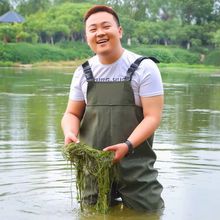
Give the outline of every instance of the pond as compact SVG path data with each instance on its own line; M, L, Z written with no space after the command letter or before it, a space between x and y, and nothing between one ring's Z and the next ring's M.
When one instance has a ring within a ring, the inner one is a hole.
M57 219L97 219L168 220L196 220L219 219L220 183L220 75L202 74L186 72L175 74L162 73L165 91L165 105L162 123L155 136L154 148L158 158L155 165L159 172L159 180L165 188L162 194L166 207L162 215L136 213L130 210L122 210L118 207L113 208L108 215L99 215L92 213L81 214L76 198L74 170L72 174L70 167L63 158L60 149L63 144L63 135L60 127L60 123L68 98L69 87L73 70L68 68L60 69L40 68L36 69L20 68L0 68L0 172L1 176L0 187L0 215L2 220Z

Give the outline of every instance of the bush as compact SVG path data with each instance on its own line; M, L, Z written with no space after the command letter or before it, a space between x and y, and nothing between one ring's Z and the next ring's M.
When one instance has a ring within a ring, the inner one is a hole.
M31 62L40 60L41 58L40 54L36 51L34 45L26 43L7 43L9 44L1 45L0 59L3 61L19 62L24 63L31 63Z
M10 43L6 44L0 44L0 60L3 61L7 61L25 63L32 63L42 61L54 61L69 60L80 59L88 57L92 54L91 53L87 46L87 49L85 43L82 47L82 45L76 43L75 42L74 47L59 47L59 45L40 44L20 43Z
M187 50L177 48L172 50L173 54L179 62L177 63L185 63L192 64L196 64L200 62L200 57L199 53L191 52L190 52Z
M205 64L210 65L220 66L220 49L216 50L215 50L209 53L205 59Z
M16 62L27 63L31 63L35 61L36 60L37 62L41 58L39 53L35 50L34 45L33 45L26 43L10 43L12 44L7 44L6 48L7 58L9 61Z
M41 58L40 61L45 61L43 60L50 61L55 61L64 60L68 60L68 54L63 49L53 46L52 46L48 44L36 44L35 49L39 55L40 54L41 54Z
M89 57L93 55L93 52L89 48L86 43L78 42L62 42L55 45L45 44L35 44L25 43L19 42L21 43L12 43L4 44L0 43L0 60L5 62L5 61L25 63L31 63L43 61L63 61L79 59L84 59ZM199 53L192 52L179 48L168 47L160 46L152 46L140 45L138 46L134 46L127 48L132 51L144 56L153 56L160 60L161 63L181 63L194 64L199 63ZM214 55L219 58L219 55Z
M13 66L13 62L8 61L4 62L0 61L0 67L9 67Z
M199 54L197 53L193 53L186 50L180 48L176 48L159 46L152 47L150 46L142 45L144 46L133 47L129 48L134 52L144 56L153 56L160 60L160 62L165 63L183 63L192 64L199 63Z
M75 57L75 59L79 59L86 58L93 55L92 54L92 53L90 49L87 44L79 41L79 42L64 41L59 43L58 43L55 45L63 49L67 49L69 52L71 56Z

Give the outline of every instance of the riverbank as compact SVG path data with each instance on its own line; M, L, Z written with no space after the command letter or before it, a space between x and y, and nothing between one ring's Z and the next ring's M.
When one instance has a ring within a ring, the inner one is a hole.
M0 60L0 68L3 67L9 67L26 68L73 68L78 66L82 64L85 60L81 59L83 60L62 61L54 62L50 61L36 62L37 63L27 64L18 63L8 62L1 62Z
M182 74L186 73L197 74L206 74L219 75L220 77L220 67L210 65L196 64L178 64L180 63L164 64L162 63L158 65L161 72L164 73L174 73L178 74L182 73Z
M220 76L220 68L215 66L199 64L187 64L181 63L183 64L177 63L159 63L158 66L162 73L179 73L190 72L193 74L201 74L205 73L210 74L215 74ZM0 62L0 68L4 67L11 68L52 68L50 69L56 68L60 68L75 69L85 61L85 59L78 59L80 60L65 61L61 61L55 62L49 61L39 62L31 64L26 64L7 62Z

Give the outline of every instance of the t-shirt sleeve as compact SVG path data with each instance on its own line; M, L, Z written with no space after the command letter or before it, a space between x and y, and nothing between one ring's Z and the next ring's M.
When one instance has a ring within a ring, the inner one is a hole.
M77 68L73 75L72 81L71 83L69 95L69 99L75 101L81 101L85 100L85 99L82 89L82 83L83 71L81 66Z
M143 97L149 97L153 96L162 95L164 94L162 80L159 68L157 66L152 60L148 59L143 61L142 62L140 65L141 70L142 74L141 73L140 80L139 95Z

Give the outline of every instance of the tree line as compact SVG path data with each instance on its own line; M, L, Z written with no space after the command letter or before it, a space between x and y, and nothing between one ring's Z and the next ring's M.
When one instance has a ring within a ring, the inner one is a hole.
M105 0L95 1L91 0L85 1L69 0L0 0L0 16L11 9L15 9L19 13L25 18L25 22L20 24L0 24L0 37L2 41L9 42L47 43L54 44L64 41L84 41L84 36L83 15L88 8L95 4L106 4L113 7L119 14L124 32L123 43L130 45L133 44L140 44L177 45L188 49L192 48L196 50L212 49L220 47L220 0L125 0Z

